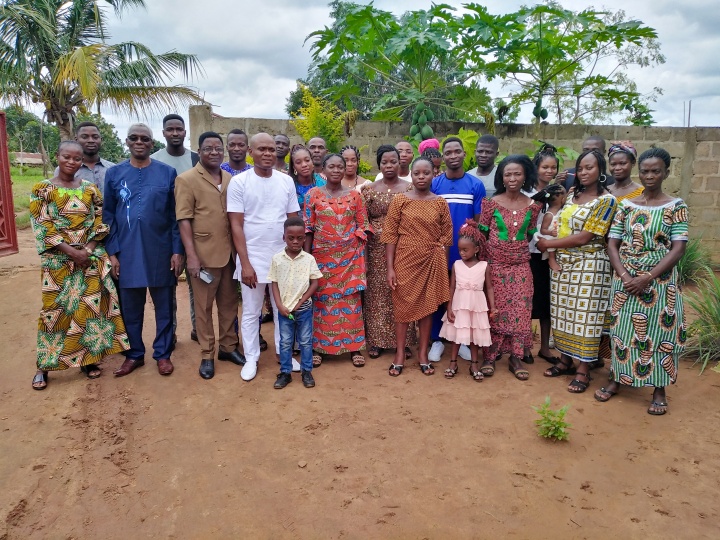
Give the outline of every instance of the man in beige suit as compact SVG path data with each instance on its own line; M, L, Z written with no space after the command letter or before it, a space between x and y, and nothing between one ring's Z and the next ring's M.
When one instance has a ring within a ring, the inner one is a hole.
M178 176L175 183L176 212L181 238L187 254L187 271L192 281L198 340L202 350L201 362L199 372L202 378L211 379L214 375L215 339L212 315L213 303L217 304L219 332L219 344L218 359L230 361L238 365L244 365L245 359L238 349L239 340L234 328L234 323L238 310L237 286L233 278L235 267L232 240L226 210L227 188L232 175L220 168L224 155L224 146L220 135L214 132L205 132L199 136L199 163L186 172Z

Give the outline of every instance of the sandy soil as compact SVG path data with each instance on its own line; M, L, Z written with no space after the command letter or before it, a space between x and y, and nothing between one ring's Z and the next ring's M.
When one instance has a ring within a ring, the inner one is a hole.
M442 377L447 357L434 377L423 377L414 359L400 378L387 377L388 356L371 362L363 369L353 368L348 358L327 362L316 371L317 388L306 390L297 377L285 391L271 389L278 368L272 353L264 353L256 380L244 384L236 366L218 361L216 378L204 382L198 375L199 347L190 341L186 287L179 287L180 342L173 358L177 370L169 379L160 376L152 363L120 380L111 376L122 357L107 358L102 378L90 382L75 370L52 374L48 390L38 393L29 387L34 372L36 319L40 303L39 274L29 232L22 232L22 254L0 260L0 332L4 358L0 389L0 540L20 538L435 538L717 538L719 533L720 411L720 375L708 371L701 377L688 361L681 365L678 385L668 390L670 412L662 418L645 414L651 390L625 391L606 404L596 403L591 394L607 378L607 370L597 371L589 393L571 396L565 389L568 379L542 378L543 360L530 366L531 378L526 384L513 379L504 360L493 378L477 383L471 380L463 361L460 374L450 382ZM556 407L569 404L570 441L556 444L536 436L532 406L540 404L548 394ZM145 341L150 346L153 324L148 324ZM272 337L271 325L264 325L263 335Z

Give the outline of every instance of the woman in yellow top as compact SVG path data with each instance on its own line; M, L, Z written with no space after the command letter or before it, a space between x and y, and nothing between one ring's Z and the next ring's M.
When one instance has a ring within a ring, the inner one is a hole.
M608 151L608 161L609 171L615 179L615 184L608 186L608 190L616 199L618 203L625 199L631 199L642 195L644 189L643 186L633 181L631 175L637 159L637 152L631 141L621 141L612 143Z
M108 226L102 223L102 197L96 185L74 176L82 164L83 149L76 141L65 141L60 144L57 155L59 167L58 176L38 183L33 187L30 200L30 212L38 252L41 257L42 279L42 308L38 324L37 357L37 371L31 386L38 391L47 388L48 371L78 367L91 379L99 377L101 373L97 364L102 358L129 349L129 342L121 315L117 291L110 274L111 264L105 249L100 242L109 232Z

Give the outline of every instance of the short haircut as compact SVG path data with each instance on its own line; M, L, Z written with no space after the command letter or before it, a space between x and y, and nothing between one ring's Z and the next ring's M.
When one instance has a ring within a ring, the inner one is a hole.
M400 158L398 150L392 145L388 145L386 144L379 147L376 152L376 159L378 167L380 167L380 163L382 159L382 156L386 153L395 153L399 159Z
M288 141L290 140L288 136L286 134L282 133L279 133L274 136L276 137L283 137L287 139ZM241 131L243 130L238 130Z
M211 131L206 131L199 136L199 139L198 148L202 147L203 142L207 139L211 138L215 138L219 139L222 144L222 138L218 133Z
M61 142L60 141L57 152L58 154L62 149L63 147L73 145L71 146L75 146L78 148L82 151L83 149L82 145L78 142L74 140L66 140Z
M600 142L602 147L602 151L604 154L606 146L606 142L604 138L598 135L592 135L588 137L582 142L589 141L593 141Z
M86 121L79 123L75 128L75 133L77 134L80 130L81 129L87 127L93 127L99 131L99 129L98 125L92 122L88 121Z
M284 223L284 230L285 230L290 227L296 226L305 227L305 224L302 218L298 216L293 216L288 218L287 218Z
M499 139L495 136L488 134L480 136L476 144L476 148L480 144L485 144L492 145L496 150L499 149Z
M170 114L169 114L164 117L162 122L163 128L168 121L173 120L179 120L185 127L185 122L183 118L179 115L174 113Z
M641 164L645 160L655 158L659 158L664 162L666 169L669 169L671 164L671 156L665 149L657 147L649 149L645 151L640 155L638 159L638 163Z
M447 138L442 142L442 151L444 152L446 145L450 143L455 142L459 143L461 147L464 151L464 146L462 141L459 137L452 136Z
M231 135L242 135L248 138L248 137L247 133L243 130L238 128L237 128L230 130L228 133L228 137Z
M535 167L530 159L527 155L517 154L505 157L499 164L495 176L494 183L497 195L507 192L503 179L505 167L511 164L519 164L523 169L525 178L524 183L521 189L526 192L532 191L537 184L537 172Z
M137 128L141 128L146 129L149 133L151 138L153 138L153 134L152 130L147 124L143 123L135 123L131 125L130 125L128 129L127 135L129 136L132 130Z

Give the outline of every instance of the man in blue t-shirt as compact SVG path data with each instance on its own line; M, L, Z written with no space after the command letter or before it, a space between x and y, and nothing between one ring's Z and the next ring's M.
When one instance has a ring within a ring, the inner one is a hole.
M469 219L479 220L482 201L486 193L483 183L476 177L465 172L463 165L466 154L461 140L456 137L450 137L443 141L442 150L443 157L446 167L446 171L433 179L431 191L445 199L449 206L453 227L453 245L449 250L448 263L449 269L460 258L457 245L459 228ZM445 306L440 306L433 318L431 337L433 342L429 355L429 360L435 362L439 361L444 350L444 344L440 340L439 333L442 326L442 318L445 312ZM469 347L462 345L458 354L465 360L470 360L470 352Z

